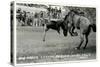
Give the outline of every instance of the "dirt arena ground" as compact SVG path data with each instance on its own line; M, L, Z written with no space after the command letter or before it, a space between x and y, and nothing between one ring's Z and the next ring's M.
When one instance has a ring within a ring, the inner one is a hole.
M89 36L89 42L87 48L85 50L81 49L80 50L76 50L73 48L77 47L80 41L78 36L73 37L69 35L66 37L63 36L62 32L61 30L61 34L59 34L55 31L53 30L49 30L47 33L46 37L46 41L44 42L42 41L43 37L43 28L41 27L36 27L25 26L21 27L17 27L17 63L35 63L46 62L67 61L83 60L95 59L96 57L96 32L95 34L92 30ZM84 44L83 45L84 47Z

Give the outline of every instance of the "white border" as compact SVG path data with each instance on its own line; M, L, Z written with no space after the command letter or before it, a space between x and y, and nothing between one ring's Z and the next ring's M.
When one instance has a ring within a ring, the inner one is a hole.
M19 0L21 1L17 0L16 0L16 3L27 3L31 4L29 3L37 4L50 5L57 5L64 6L68 6L81 7L85 7L96 8L98 6L91 4L93 5L88 5L76 4L70 4L66 2L68 1L64 2L63 1L61 2L58 1L57 3L53 2L49 2L40 0L35 0L29 1L31 0L23 1ZM48 1L49 1L50 0L48 0Z
M41 2L37 0L37 1L32 0L34 1L22 1L16 0L14 3L14 66L20 66L27 65L25 66L29 65L27 66L32 65L38 65L51 64L61 64L65 63L63 64L67 63L71 63L76 62L76 63L85 62L92 62L90 61L94 62L92 61L96 62L95 61L97 62L98 57L97 52L97 39L96 42L96 59L86 60L82 60L68 61L62 61L58 62L60 61L56 62L48 62L34 63L25 63L19 64L15 63L18 61L16 60L17 54L17 49L16 45L17 47L17 42L16 37L17 39L16 34L17 34L16 31L16 3L29 3L38 4L49 5L47 4L54 5L67 6L80 7L85 7L96 8L96 21L97 19L97 6L95 5L88 5L74 4L70 4L60 3L46 2L42 2L41 0ZM97 38L97 31L96 33L96 40ZM97 22L96 23L97 25Z

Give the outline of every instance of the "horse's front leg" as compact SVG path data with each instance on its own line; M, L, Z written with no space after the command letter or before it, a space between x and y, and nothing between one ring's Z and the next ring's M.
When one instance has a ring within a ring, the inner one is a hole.
M68 30L71 36L73 36L72 31L72 27L70 23L68 26Z
M80 43L78 47L76 47L76 49L80 49L81 46L84 41L84 34L81 33L80 36Z
M74 28L73 24L68 24L68 29L71 36L74 36L74 32L75 26Z
M73 36L78 36L78 33L73 30L75 30L75 26L72 27L72 32Z
M69 28L69 32L71 36L75 36L75 34L72 30L76 29L72 27L74 26L70 26Z

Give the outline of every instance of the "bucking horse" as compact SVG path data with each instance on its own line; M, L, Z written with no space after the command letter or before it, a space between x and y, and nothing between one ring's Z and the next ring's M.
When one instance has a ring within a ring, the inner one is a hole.
M89 19L87 17L79 15L79 13L77 11L71 10L70 11L65 17L63 20L55 20L57 21L53 20L49 21L50 22L45 24L45 29L44 34L43 41L45 41L46 33L49 29L53 29L56 30L60 35L60 27L63 31L63 35L66 36L67 36L68 32L69 32L71 36L78 36L78 32L75 32L75 28L76 29L80 31L79 35L80 33L80 41L79 45L74 49L80 49L80 48L84 41L85 41L85 46L82 48L85 49L88 43L88 37L91 31L91 28L95 33L96 31L96 24L91 23Z
M69 15L66 15L64 20L63 25L65 29L62 28L64 32L63 34L65 35L63 36L67 36L68 31L71 35L72 36L77 36L78 34L79 33L75 32L75 29L79 30L80 32L79 31L80 37L80 42L78 46L79 47L74 48L76 49L80 49L80 48L84 41L85 41L85 46L82 48L85 49L88 43L88 37L92 29L94 33L95 31L96 33L96 24L90 22L90 21L87 17L79 15L79 13L78 12L74 10L69 10L71 11L67 14Z

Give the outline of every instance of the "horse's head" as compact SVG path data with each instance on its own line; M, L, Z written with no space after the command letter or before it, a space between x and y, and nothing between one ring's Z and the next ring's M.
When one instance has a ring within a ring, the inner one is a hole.
M69 12L65 17L61 25L61 27L63 31L63 35L66 36L67 36L68 30L68 26L69 22L71 22L72 21L71 16L71 12Z
M63 35L66 36L67 36L67 34L69 26L68 24L70 24L74 21L72 20L74 15L79 13L76 12L78 11L73 10L69 10L71 11L66 15L62 24L61 27L63 31Z
M73 9L69 11L68 15L72 17L76 14L79 15L79 12L77 10L73 10Z
M61 25L61 27L63 31L63 35L66 36L67 36L68 28L68 26L64 21Z

